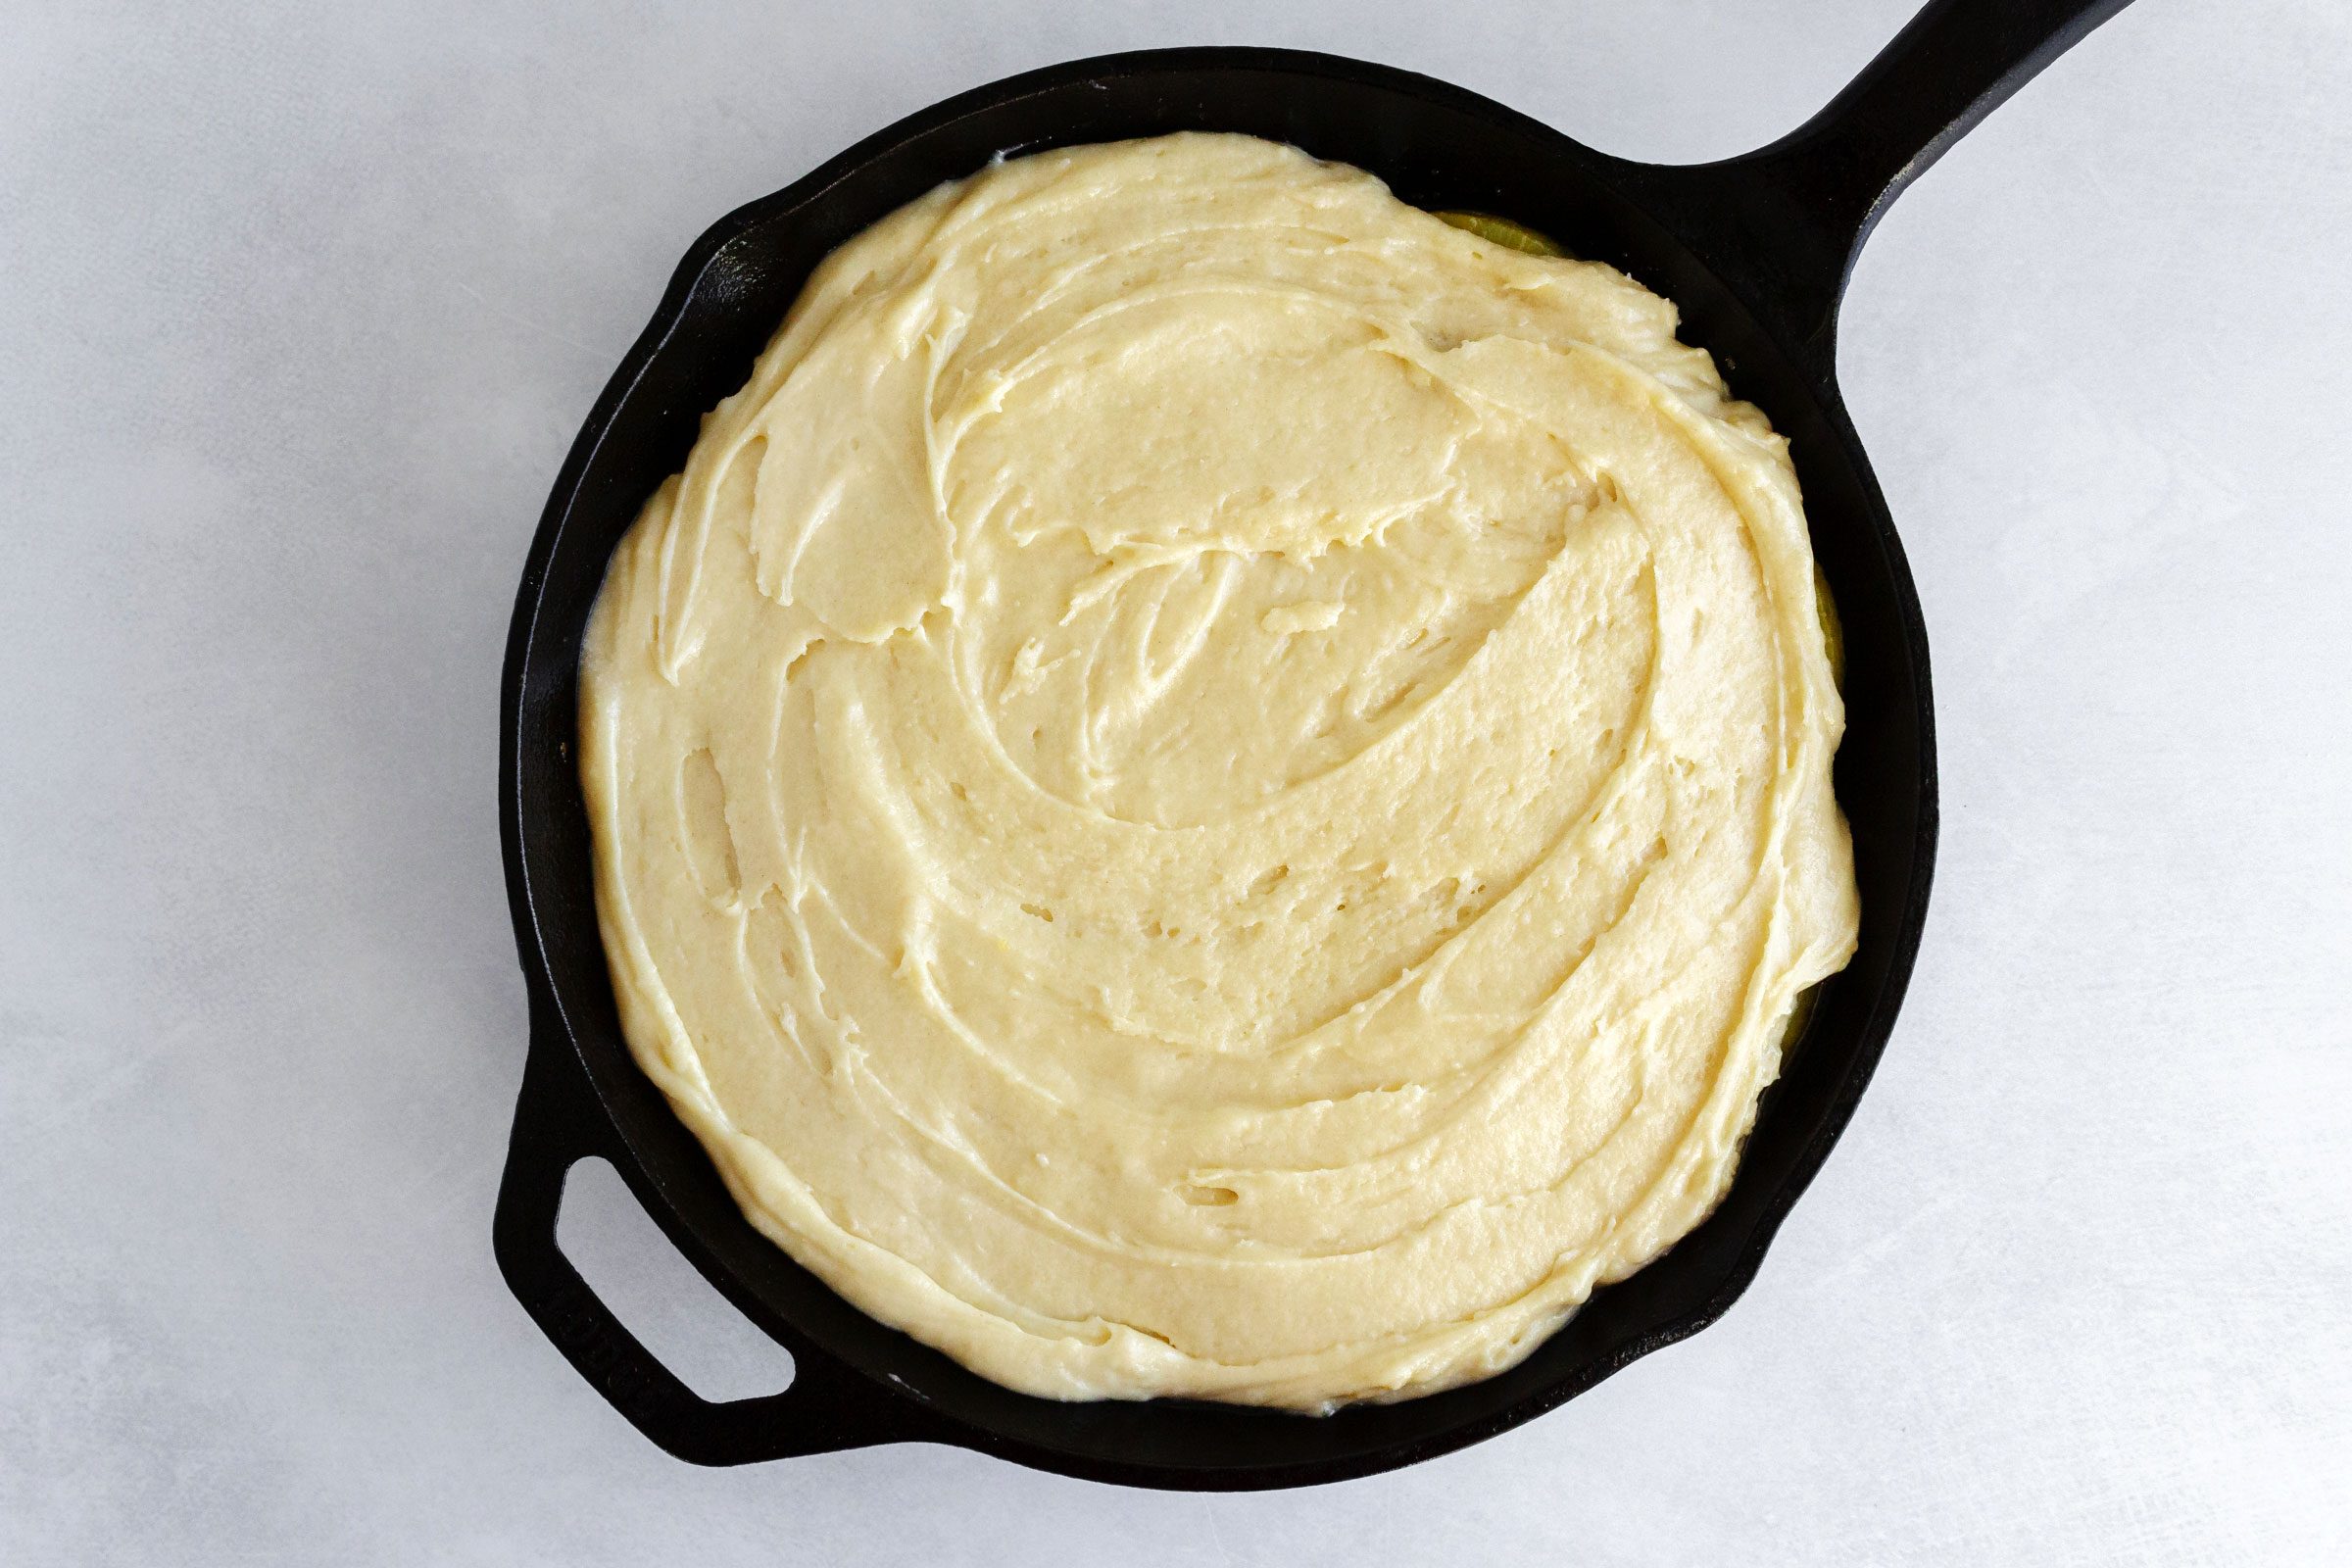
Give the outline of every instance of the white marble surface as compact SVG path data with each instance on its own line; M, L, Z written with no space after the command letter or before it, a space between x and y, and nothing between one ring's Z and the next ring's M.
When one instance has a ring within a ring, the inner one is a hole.
M2286 1563L2352 1561L2352 24L2339 0L2143 0L1994 117L1898 204L1858 270L1843 326L1844 384L1916 565L1937 655L1946 825L1928 945L1894 1044L1847 1137L1741 1304L1718 1327L1506 1439L1397 1475L1303 1494L1217 1498L1123 1493L916 1446L710 1474L638 1441L564 1366L500 1286L487 1227L524 1035L492 811L498 669L512 591L540 502L579 418L700 227L903 113L1015 69L1122 46L1253 40L1346 51L1457 79L1613 151L1678 161L1733 153L1800 120L1896 28L1907 0L1500 0L1480 4L730 4L140 6L16 0L0 36L0 1559L12 1563ZM607 1280L710 1378L759 1376L760 1358L608 1205L576 1228Z

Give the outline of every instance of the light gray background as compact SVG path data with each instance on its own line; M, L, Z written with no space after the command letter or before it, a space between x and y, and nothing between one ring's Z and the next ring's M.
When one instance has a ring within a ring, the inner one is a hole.
M1813 110L1900 24L1909 0L1502 0L1489 4L750 4L123 6L14 2L0 25L0 1558L13 1563L2321 1563L2352 1552L2352 23L2339 0L2142 0L1993 117L1901 201L1866 252L1843 318L1844 386L1917 569L1936 653L1946 823L1928 941L1896 1039L1849 1133L1742 1302L1721 1325L1518 1433L1408 1472L1304 1494L1213 1498L1121 1493L924 1446L703 1473L662 1457L589 1394L502 1290L487 1228L525 1035L492 808L499 662L518 563L574 428L698 230L907 111L1013 70L1123 46L1248 40L1344 51L1455 79L1619 154L1696 161L1762 142ZM631 1312L710 1386L749 1388L775 1372L600 1188L566 1232Z

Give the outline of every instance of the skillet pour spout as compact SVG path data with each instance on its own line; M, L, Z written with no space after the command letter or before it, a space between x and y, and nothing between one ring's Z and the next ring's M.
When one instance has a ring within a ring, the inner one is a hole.
M1386 1471L1475 1443L1528 1420L1721 1316L1752 1277L1776 1229L1831 1150L1883 1051L1921 941L1937 825L1933 711L1925 627L1900 544L1836 388L1837 306L1856 252L1886 205L1961 134L2127 0L1933 0L1823 112L1788 137L1747 156L1689 169L1639 165L1594 152L1493 101L1418 74L1330 56L1270 49L1180 49L1111 56L1036 71L956 96L876 134L784 190L726 216L690 248L652 320L601 395L560 472L522 572L502 685L501 824L510 899L530 1004L531 1042L494 1225L495 1255L515 1297L578 1372L654 1444L694 1463L727 1465L905 1441L949 1443L1060 1473L1139 1486L1231 1491L1315 1484ZM1847 727L1835 783L1853 835L1862 915L1854 960L1828 984L1762 1102L1733 1185L1712 1217L1638 1275L1604 1288L1525 1361L1486 1381L1398 1403L1354 1405L1324 1417L1176 1401L1064 1404L1008 1392L850 1306L751 1227L699 1145L627 1053L598 933L589 830L573 749L581 638L612 551L653 490L682 464L704 412L737 389L814 266L835 247L906 202L1004 154L1189 130L1244 131L1369 170L1413 205L1490 213L1562 239L1575 254L1611 263L1680 307L1685 340L1712 352L1736 394L1759 406L1790 443L1821 569L1840 612L1847 659ZM732 1303L793 1353L796 1378L782 1394L728 1402L703 1400L653 1356L588 1287L555 1243L565 1173L585 1157L608 1158L668 1238Z

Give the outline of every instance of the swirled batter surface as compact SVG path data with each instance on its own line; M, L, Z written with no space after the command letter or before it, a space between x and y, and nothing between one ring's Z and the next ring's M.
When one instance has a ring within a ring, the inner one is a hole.
M1641 1268L1702 1219L1727 1185L1794 998L1850 955L1857 896L1829 774L1843 716L1825 658L1807 531L1784 444L1675 333L1673 307L1607 267L1514 253L1399 204L1371 176L1250 137L1189 135L1021 158L927 195L839 249L616 553L583 656L582 740L605 936L628 1040L762 1231L859 1306L1012 1388L1063 1398L1182 1395L1306 1408L1423 1393L1494 1372L1525 1355L1597 1286Z

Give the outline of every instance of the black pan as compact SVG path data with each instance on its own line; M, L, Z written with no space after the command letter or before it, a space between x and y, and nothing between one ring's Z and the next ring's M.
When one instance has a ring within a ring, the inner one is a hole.
M507 877L530 1002L531 1044L495 1222L496 1256L513 1291L580 1373L649 1439L683 1459L725 1465L901 1441L950 1443L1071 1476L1164 1488L1262 1489L1327 1482L1402 1466L1504 1432L1716 1319L1755 1274L1770 1238L1843 1128L1886 1042L1921 937L1937 824L1926 629L1901 548L1838 395L1833 364L1838 302L1857 248L1888 201L1971 125L2127 0L1934 0L1825 111L1782 142L1722 164L1677 168L1624 163L1470 92L1398 70L1315 54L1245 48L1138 52L1048 68L959 95L873 136L783 191L728 215L692 246L651 322L601 396L559 475L523 571L503 678L501 809ZM1790 442L1820 564L1844 621L1848 724L1834 781L1852 828L1863 913L1857 955L1822 997L1762 1105L1733 1187L1713 1216L1642 1272L1600 1293L1518 1367L1482 1383L1397 1404L1351 1407L1324 1418L1183 1401L1066 1404L1007 1392L853 1308L751 1228L697 1143L624 1049L594 913L589 831L573 753L578 645L612 549L657 484L682 465L704 413L738 387L818 260L885 214L1000 154L1184 130L1251 132L1373 172L1407 203L1503 216L1619 268L1681 306L1685 339L1711 350L1737 394L1759 405ZM793 1352L797 1375L783 1394L716 1404L700 1398L655 1359L588 1289L554 1241L565 1172L589 1155L609 1158L669 1238L732 1302Z

